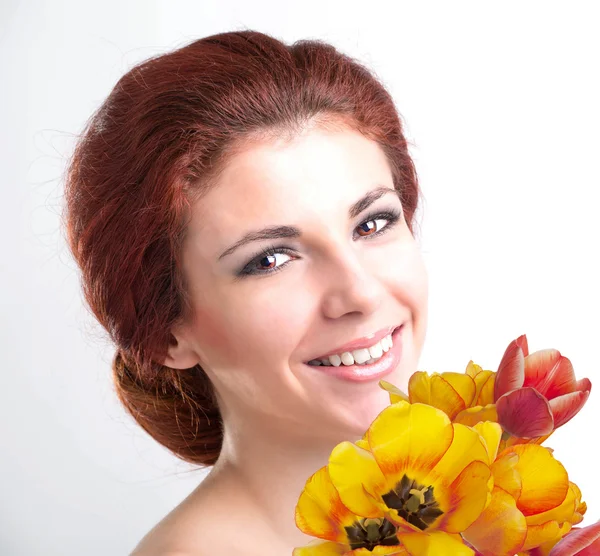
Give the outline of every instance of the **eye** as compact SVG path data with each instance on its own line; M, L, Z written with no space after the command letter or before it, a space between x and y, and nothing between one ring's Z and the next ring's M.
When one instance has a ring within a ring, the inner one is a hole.
M359 232L360 237L369 237L376 236L384 232L377 226L369 226L371 223L380 221L386 219L379 219L375 217L371 219L364 222L358 226ZM360 231L365 232L364 234L360 234ZM384 230L387 230L387 227L383 227ZM364 229L365 226L369 229Z
M292 257L294 256L294 251L286 247L271 246L254 258L237 273L237 278L241 278L252 275L266 275L278 272L286 266L289 261L276 266L278 257L276 256L283 254ZM376 213L370 216L357 227L359 231L359 237L364 238L369 240L382 235L393 228L397 224L401 217L401 212L395 209ZM388 224L382 227L371 224L383 221L384 220L388 221ZM262 268L256 268L262 264Z

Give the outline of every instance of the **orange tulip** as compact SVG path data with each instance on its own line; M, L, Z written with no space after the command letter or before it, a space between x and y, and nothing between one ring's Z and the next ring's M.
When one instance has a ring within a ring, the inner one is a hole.
M464 373L449 372L428 374L424 371L417 371L410 377L407 395L394 385L383 380L379 382L380 387L389 392L391 404L402 400L411 403L423 403L437 408L445 412L453 422L471 426L483 421L490 421L497 422L497 416L493 400L495 372L484 369L470 360Z
M535 444L524 444L508 448L499 453L492 466L494 486L490 503L475 522L462 533L464 539L483 556L497 556L511 554L538 556L547 555L550 548L582 520L586 507L581 501L581 493L577 485L571 482L563 465L555 459L549 449Z
M494 390L494 398L499 422L507 433L520 438L535 438L548 435L574 417L581 409L587 400L591 390L591 381L586 378L576 381L571 361L555 349L545 349L529 354L526 335L525 334L510 343L504 354L495 377Z

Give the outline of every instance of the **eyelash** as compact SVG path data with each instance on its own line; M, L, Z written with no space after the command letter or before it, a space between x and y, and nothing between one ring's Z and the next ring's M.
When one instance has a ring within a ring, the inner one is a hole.
M280 271L291 261L288 261L279 266L269 270L257 270L252 267L265 257L273 255L277 253L284 253L288 255L294 255L293 251L290 248L271 246L255 257L244 267L237 273L237 278L241 279L247 276L259 275L270 275ZM371 235L362 237L367 240L379 237L389 231L399 222L402 213L394 208L389 210L375 213L371 215L358 226L359 227L369 222L382 218L388 220L388 224L382 229Z

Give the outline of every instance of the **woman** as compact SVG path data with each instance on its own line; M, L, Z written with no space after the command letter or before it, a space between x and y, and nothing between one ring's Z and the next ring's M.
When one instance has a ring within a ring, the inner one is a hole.
M294 508L307 479L324 464L336 443L359 438L390 399L377 383L382 378L401 386L416 369L426 332L428 287L426 270L412 231L420 190L397 112L389 93L365 67L321 41L300 41L289 46L263 33L246 31L216 34L138 65L122 77L84 131L67 173L65 222L70 248L80 267L86 301L117 347L112 369L119 399L147 433L182 459L212 470L187 498L147 534L132 553L136 555L283 555L313 540L295 526Z

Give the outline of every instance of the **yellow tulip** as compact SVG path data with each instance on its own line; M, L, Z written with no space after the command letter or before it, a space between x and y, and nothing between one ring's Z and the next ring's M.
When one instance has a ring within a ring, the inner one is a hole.
M484 406L494 403L494 388L496 372L488 370L483 370L482 367L470 361L467 366L465 373L473 378L476 385L476 392L472 406Z
M503 556L507 554L546 556L550 550L573 526L582 520L587 506L581 502L581 493L576 484L569 481L565 468L553 456L551 450L536 444L520 444L504 449L491 466L494 482L491 502L472 525L463 532L463 537L483 556Z
M451 533L459 533L475 520L487 503L491 488L488 484L491 475L490 460L485 439L475 429L451 423L447 415L435 408L423 404L400 401L384 409L372 423L366 434L369 450L350 442L343 442L334 448L329 460L329 473L343 503L357 514L376 518L383 513L391 521L409 532L438 529ZM500 427L490 423L499 432Z
M473 556L473 551L467 548L458 536L440 533L429 535L421 535L422 539L414 539L412 535L403 535L403 543L398 536L398 528L385 518L382 512L379 518L367 518L354 514L342 502L330 478L327 465L315 473L307 482L296 508L296 525L305 533L318 538L305 546L294 548L293 556L380 556L384 555L395 556L437 555L442 550L450 550L458 555Z
M443 411L427 405L400 401L383 410L373 422L364 437L356 442L341 442L331 453L328 464L307 481L296 509L296 524L303 532L322 539L294 550L294 556L397 554L412 556L433 556L441 554L473 555L474 551L464 543L460 535L479 515L489 502L493 484L490 467L496 455L501 435L500 425L493 423L481 423L475 428L453 423Z
M410 378L408 388L408 395L392 384L382 380L379 386L388 391L391 404L404 400L413 403L423 403L437 408L445 412L453 422L471 426L483 421L497 421L497 413L493 401L495 372L484 369L470 361L464 373L449 372L428 374L424 371L417 371Z

